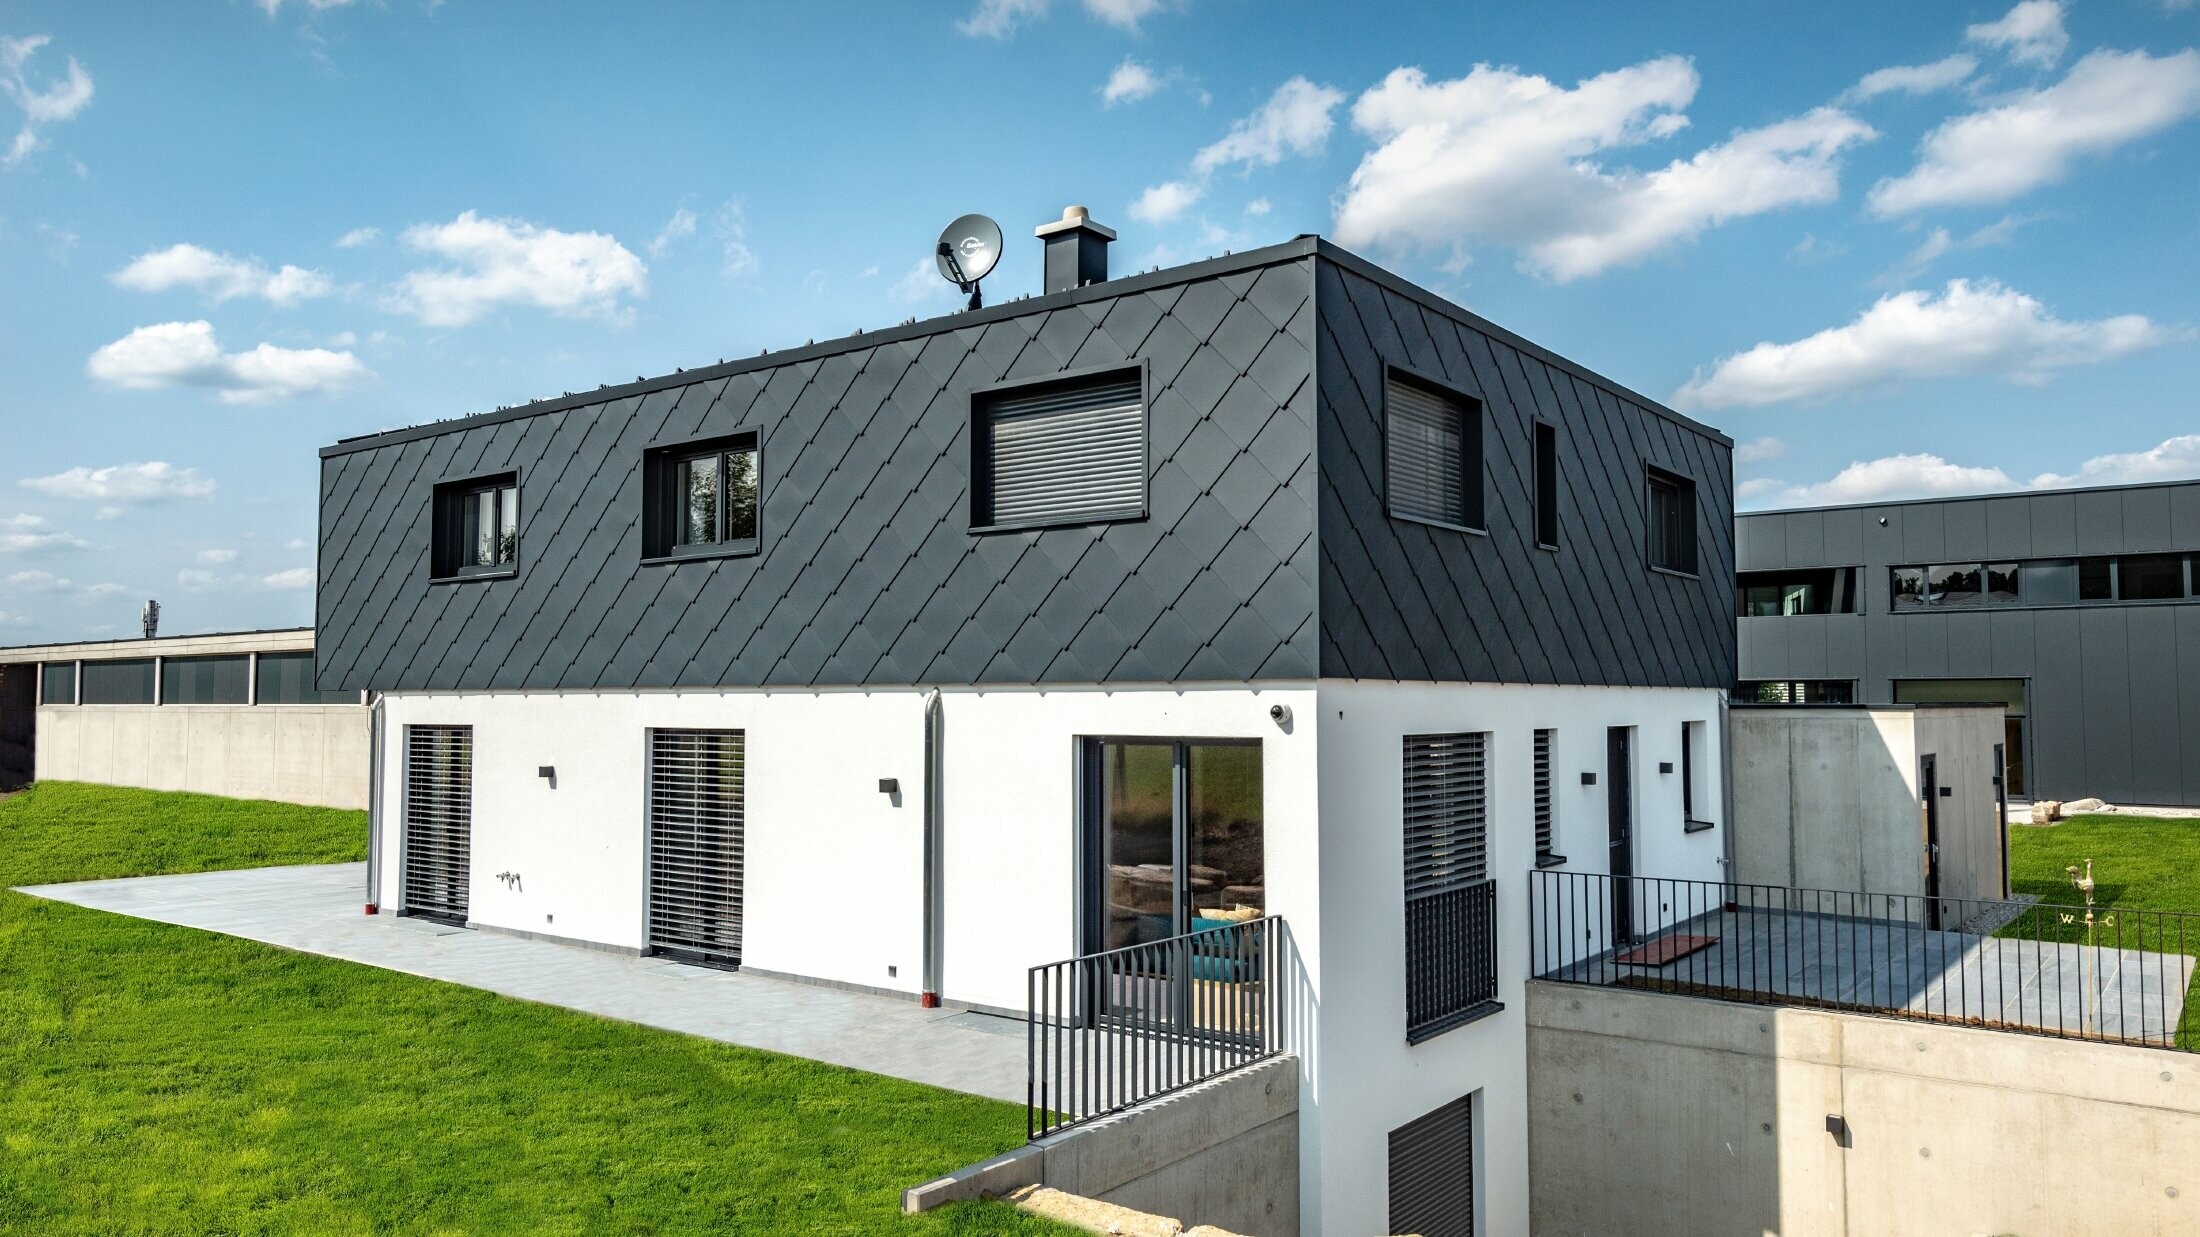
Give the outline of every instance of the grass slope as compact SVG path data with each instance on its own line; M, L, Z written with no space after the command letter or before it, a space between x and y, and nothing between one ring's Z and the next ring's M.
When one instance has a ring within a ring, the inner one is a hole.
M2104 908L2091 937L2098 946L2200 955L2200 821L2110 814L2079 815L2051 828L2011 827L2011 890L2065 908L2083 905L2082 895L2073 887L2066 869L2092 859L2096 906ZM2088 938L2083 922L2062 923L2062 910L2028 911L1995 935L2004 937L2082 942ZM2183 1007L2177 1044L2188 1050L2200 1050L2200 977L2196 977ZM2189 919L2143 912L2181 912L2197 917ZM2105 907L2122 912L2110 923Z
M1023 1116L1016 1106L521 1002L363 966L0 892L0 1231L34 1233L842 1233L977 1234L1066 1232L998 1205L965 1206L906 1220L896 1212L901 1187L1019 1143ZM364 844L360 813L48 783L0 805L0 886L167 871L358 859Z

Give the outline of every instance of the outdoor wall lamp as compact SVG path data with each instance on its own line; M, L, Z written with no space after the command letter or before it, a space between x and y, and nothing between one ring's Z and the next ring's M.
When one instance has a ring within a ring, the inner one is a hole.
M880 793L892 796L898 796L900 792L900 786L897 778L880 778L878 782L878 789Z
M1586 786L1592 786L1596 784L1597 776L1595 772L1591 771L1586 771L1581 774L1581 785Z
M538 766L538 776L546 781L551 789L556 789L556 771L553 765Z

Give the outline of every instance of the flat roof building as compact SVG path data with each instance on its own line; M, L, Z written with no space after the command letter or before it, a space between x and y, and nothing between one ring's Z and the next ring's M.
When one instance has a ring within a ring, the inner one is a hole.
M1731 440L1316 238L1110 280L1092 227L1076 263L1051 263L1043 295L619 387L334 444L322 456L318 616L321 687L381 693L372 898L387 911L1024 1015L1034 966L1147 946L1188 949L1199 991L1240 1011L1221 1027L1142 980L1122 997L1136 1024L1196 1037L1261 1033L1250 989L1287 996L1310 1123L1298 1137L1298 1197L1247 1232L1525 1231L1528 1217L1524 1040L1526 873L1539 865L1715 877L1720 867L1721 708L1733 678ZM1250 925L1283 948L1275 965L1169 943Z
M1926 500L1747 514L1737 520L1738 699L1791 703L2001 703L2007 708L2005 756L2010 794L2042 798L2096 797L2131 804L2200 806L2200 516L2200 481Z

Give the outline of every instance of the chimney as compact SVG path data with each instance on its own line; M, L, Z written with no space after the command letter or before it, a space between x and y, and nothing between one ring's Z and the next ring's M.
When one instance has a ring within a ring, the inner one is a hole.
M1073 205L1066 208L1061 220L1037 227L1034 234L1044 241L1044 292L1051 294L1105 281L1108 277L1107 246L1117 236L1113 230L1091 221L1086 207Z

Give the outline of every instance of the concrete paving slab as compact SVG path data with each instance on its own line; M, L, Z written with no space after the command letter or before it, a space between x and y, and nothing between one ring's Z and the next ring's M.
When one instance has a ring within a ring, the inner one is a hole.
M121 879L22 888L31 896L251 939L286 948L459 984L518 998L1018 1103L1026 1099L1025 1048L1020 1021L1013 1036L954 1008L927 1010L908 1000L444 926L362 911L365 864L354 863Z

